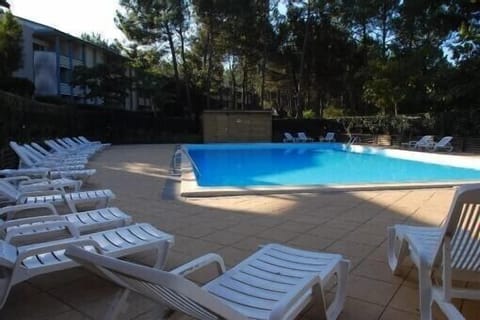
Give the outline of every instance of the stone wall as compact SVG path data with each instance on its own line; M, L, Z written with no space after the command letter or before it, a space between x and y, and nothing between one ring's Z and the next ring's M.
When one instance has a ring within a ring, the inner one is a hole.
M272 142L272 118L271 111L226 111L208 110L203 112L203 140L205 143L216 142Z

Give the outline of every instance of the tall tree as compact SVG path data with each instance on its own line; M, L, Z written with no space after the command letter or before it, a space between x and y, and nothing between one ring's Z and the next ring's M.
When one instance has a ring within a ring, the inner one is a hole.
M8 11L4 13L0 13L0 78L7 78L11 76L13 72L22 67L23 63L22 58L22 28L13 15Z
M154 47L166 46L169 48L172 68L176 83L177 93L177 102L180 103L181 95L180 80L177 55L177 50L175 42L175 29L178 28L184 32L184 5L182 0L151 0L147 1L139 0L120 0L120 5L124 11L117 10L115 22L129 40L134 41L141 45L148 45Z
M5 0L0 0L0 7L4 7L8 9L9 7L10 9L10 7L9 3Z
M76 66L73 72L72 79L72 86L79 86L85 90L85 97L88 99L101 99L105 105L114 106L123 106L129 89L130 81L126 76L126 71L124 61L118 60L111 60L103 64L98 64L91 68L83 66Z

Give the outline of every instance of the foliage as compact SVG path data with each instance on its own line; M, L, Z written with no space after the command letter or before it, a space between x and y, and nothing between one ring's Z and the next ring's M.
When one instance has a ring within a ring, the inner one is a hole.
M312 110L316 116L396 114L438 112L461 109L479 108L478 85L480 46L480 12L477 1L465 0L414 1L372 0L244 0L168 0L156 1L122 0L116 21L119 27L140 51L156 53L143 69L176 79L176 104L184 106L183 114L189 116L192 110L190 92L200 92L201 106L237 109L272 108L283 114L298 118L303 117L303 110Z
M314 119L315 117L315 112L313 110L309 109L307 110L303 110L302 117L305 119Z
M8 11L4 13L0 12L0 78L7 78L11 76L14 71L22 67L22 28L13 15Z
M73 72L72 86L79 86L85 90L87 99L102 99L105 105L123 105L125 99L130 86L130 80L125 76L126 70L123 61L109 61L108 63L102 64L98 64L91 68L83 66L76 66Z
M10 7L9 3L5 0L0 0L0 7L8 8Z
M0 90L2 90L16 94L20 96L30 98L33 96L35 89L33 82L28 79L24 78L11 77L7 78L0 79Z
M106 39L102 37L102 35L98 33L92 33L90 34L86 33L82 33L81 35L81 39L90 43L98 46L113 52L117 54L121 54L121 48L119 44L114 42L115 43L113 43Z

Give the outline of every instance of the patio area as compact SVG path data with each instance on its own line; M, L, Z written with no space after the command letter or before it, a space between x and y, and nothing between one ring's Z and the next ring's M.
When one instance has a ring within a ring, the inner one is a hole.
M169 175L171 158L175 145L121 145L111 147L94 158L89 165L98 171L86 188L111 188L118 198L111 204L130 214L136 222L147 222L175 236L175 244L168 257L167 270L208 252L215 252L223 257L229 268L253 253L259 245L274 242L305 249L339 253L351 260L347 300L339 319L407 319L419 319L416 269L406 265L402 277L393 276L388 267L386 255L386 227L397 223L439 225L446 215L453 195L453 188L379 191L308 193L200 198L178 198L179 178ZM77 268L34 278L14 287L4 307L0 312L0 319L33 320L51 319L58 320L101 319L117 290L116 286L81 268ZM161 311L153 302L132 293L127 307L119 319L158 319ZM467 319L477 319L480 306L476 301L458 301L458 306ZM194 280L206 282L214 270L207 269L196 274ZM171 319L187 319L184 315L174 314ZM444 319L439 313L435 311L435 319ZM310 319L308 311L301 318Z

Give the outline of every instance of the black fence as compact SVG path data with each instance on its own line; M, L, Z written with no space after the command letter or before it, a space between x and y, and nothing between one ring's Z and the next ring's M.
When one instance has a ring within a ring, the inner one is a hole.
M0 167L10 167L17 164L17 160L8 146L9 141L16 141L20 143L33 141L40 142L49 138L83 135L91 139L120 144L158 143L195 142L201 142L201 130L199 121L180 118L168 118L152 112L135 112L116 109L109 109L97 106L64 106L45 104L15 96L4 92L0 92Z

